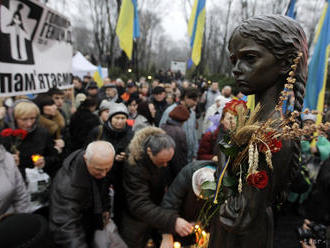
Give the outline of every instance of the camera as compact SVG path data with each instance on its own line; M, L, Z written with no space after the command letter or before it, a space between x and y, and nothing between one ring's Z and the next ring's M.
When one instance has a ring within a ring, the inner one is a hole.
M327 227L321 224L318 224L314 222L312 222L307 226L311 229L304 229L303 227L299 227L297 228L298 236L299 241L303 241L308 242L309 239L313 239L316 245L316 247L321 247L319 248L326 247L326 239Z

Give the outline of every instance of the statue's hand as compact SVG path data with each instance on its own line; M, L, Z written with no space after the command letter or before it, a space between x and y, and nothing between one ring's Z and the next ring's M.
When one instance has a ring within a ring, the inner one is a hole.
M240 195L230 197L221 205L220 210L220 221L223 226L227 229L234 232L239 232L244 231L245 228L250 224L251 220L248 209L247 208L247 202L245 197L244 194L238 194Z

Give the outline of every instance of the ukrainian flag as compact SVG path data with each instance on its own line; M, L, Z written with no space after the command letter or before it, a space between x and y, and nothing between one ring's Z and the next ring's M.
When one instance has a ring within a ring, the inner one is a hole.
M330 47L330 15L328 5L330 0L327 0L322 16L319 22L317 33L316 33L314 42L316 43L309 67L308 79L307 82L306 93L304 101L304 108L308 108L312 110L318 109L319 113L317 117L317 124L322 122L322 116L327 78L328 58Z
M296 0L290 0L289 5L286 12L286 15L294 19L296 18L295 6Z
M118 20L116 30L119 39L119 43L122 50L124 50L128 58L131 59L132 57L133 43L133 39L140 37L139 24L137 6L137 0L123 0L122 3Z
M97 85L100 89L103 85L103 82L102 78L103 78L101 66L99 64L98 69L98 70L94 72L93 76L94 80L97 84Z
M190 44L192 48L192 59L193 63L197 66L199 63L201 59L201 54L203 37L205 22L205 12L206 14L205 8L206 0L195 0L192 10L192 12L188 25L188 31L190 38Z

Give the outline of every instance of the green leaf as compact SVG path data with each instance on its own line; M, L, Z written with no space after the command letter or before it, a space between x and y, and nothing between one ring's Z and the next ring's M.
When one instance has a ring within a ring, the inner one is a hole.
M216 189L216 182L214 181L204 181L206 182L202 183L201 188L203 190L211 190L215 191Z
M223 178L223 185L226 187L231 187L236 184L236 179L233 177L231 177L227 176Z
M203 199L207 199L215 197L214 196L214 192L215 194L214 190L203 190L202 189L201 194L203 198Z

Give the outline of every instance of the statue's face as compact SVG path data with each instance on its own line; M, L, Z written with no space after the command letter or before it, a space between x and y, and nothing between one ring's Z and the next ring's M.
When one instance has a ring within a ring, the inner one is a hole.
M277 82L281 73L281 67L279 62L269 50L258 44L251 38L244 38L237 32L235 32L229 45L230 57L233 67L233 74L240 91L246 95L261 93Z

